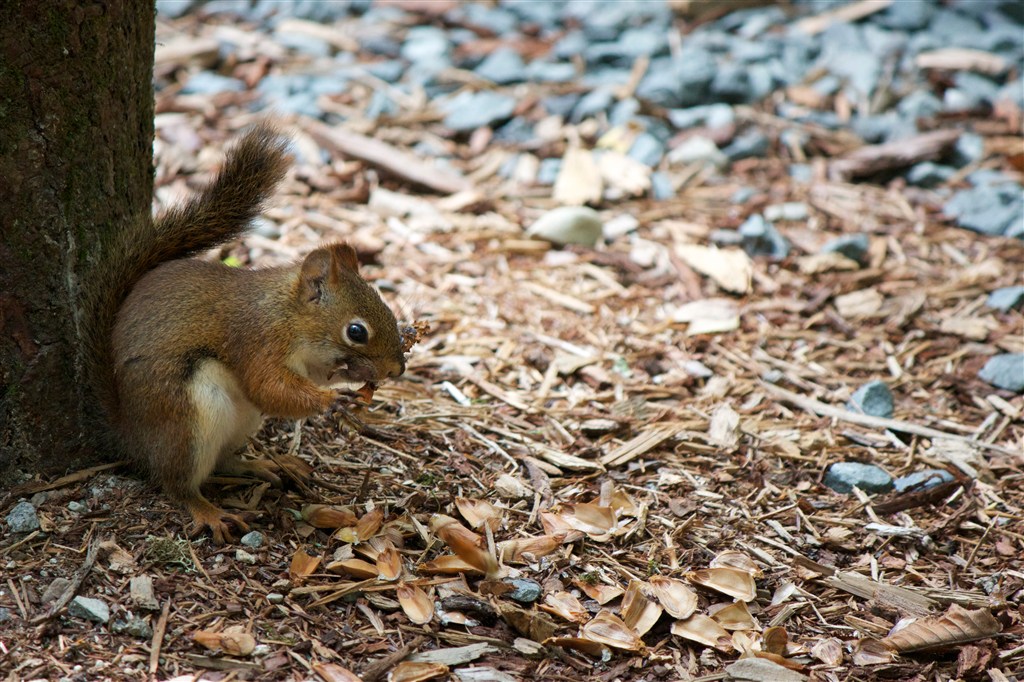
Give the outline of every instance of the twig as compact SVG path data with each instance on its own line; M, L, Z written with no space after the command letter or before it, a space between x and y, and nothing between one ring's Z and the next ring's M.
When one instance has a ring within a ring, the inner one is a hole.
M159 665L159 657L169 615L170 601L169 599L164 602L161 613L154 631L151 647L149 665L149 673L151 678L155 678Z
M797 394L774 385L762 382L761 385L770 393L811 413L874 428L900 431L930 438L940 438L963 442L981 449L985 449L1008 455L1019 454L1008 448L988 443L972 438L952 434L901 420L877 417L857 413L834 407L808 397Z
M73 598L96 562L100 542L94 539L89 546L83 563L74 576L68 586L61 595L46 612L35 617L29 622L33 625L37 625L51 619L67 606Z
M375 682L380 678L391 668L408 656L427 639L422 636L418 636L411 640L393 653L388 655L371 665L361 674L361 678L366 682Z

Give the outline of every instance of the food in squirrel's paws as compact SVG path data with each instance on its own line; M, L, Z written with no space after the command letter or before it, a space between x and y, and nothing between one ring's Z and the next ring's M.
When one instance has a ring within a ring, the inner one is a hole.
M403 327L400 333L402 344L402 351L405 353L409 352L413 346L428 334L430 330L428 322L424 321L413 322L410 326Z
M424 321L418 321L401 329L400 334L403 353L408 353L414 345L429 333L429 323ZM367 382L357 390L356 393L364 404L370 404L377 386L375 382Z

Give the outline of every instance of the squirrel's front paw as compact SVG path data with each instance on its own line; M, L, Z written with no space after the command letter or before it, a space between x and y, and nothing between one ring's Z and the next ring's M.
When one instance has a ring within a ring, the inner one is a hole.
M214 543L221 546L227 542L233 543L238 539L233 531L244 533L249 531L248 520L241 515L227 512L217 507L199 495L185 503L193 519L193 523L189 531L189 537L195 537L202 533L204 529L209 529Z

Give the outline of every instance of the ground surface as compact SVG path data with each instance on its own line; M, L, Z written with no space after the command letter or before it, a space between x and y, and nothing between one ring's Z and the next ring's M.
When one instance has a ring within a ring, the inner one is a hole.
M247 480L212 484L210 496L227 508L253 511L259 544L213 547L207 537L188 542L183 514L128 471L109 469L25 481L0 511L5 518L19 500L31 501L41 529L0 536L0 669L10 679L316 679L372 679L559 680L785 679L785 671L817 680L1024 680L1024 398L978 378L991 356L1024 352L1023 313L987 306L990 291L1022 283L1024 251L1019 240L967 231L943 215L943 203L971 172L987 168L1018 179L1021 168L1019 107L936 119L933 129L979 132L985 152L933 189L911 186L888 165L853 185L834 162L864 146L849 130L783 120L771 104L736 105L731 134L756 129L771 142L764 152L715 169L701 161L660 161L672 197L649 199L650 172L627 164L603 114L571 123L545 115L540 94L574 92L570 83L516 90L517 114L537 127L527 143L492 139L489 127L453 135L420 92L402 96L372 78L318 100L330 128L304 117L284 117L296 135L298 164L255 235L219 255L258 265L290 261L325 239L351 239L367 263L365 271L404 319L429 321L432 332L411 351L407 376L379 388L371 405L301 423L270 422L250 446L253 457L302 458L314 477L279 489ZM191 58L243 80L306 67L317 60L256 44L269 38L243 21L187 16L160 24L163 44L188 44L248 26L253 37L232 55L187 54L158 64L158 200L164 204L205 180L226 140L252 119L253 93L186 94L173 85ZM605 233L598 245L557 248L522 231L551 208L583 199L603 182L594 198ZM943 470L941 486L893 492L836 492L823 481L829 466L843 461L875 465L881 476ZM330 138L341 127L385 142L389 159L411 149L441 148L460 192L448 195L421 186L446 181L426 160L367 160L366 141ZM713 230L733 230L754 214L769 216L791 247L787 255L751 255ZM846 406L855 390L874 379L894 395L894 421L874 419ZM49 608L47 589L101 600L111 610L106 624ZM928 651L894 657L871 643L911 616ZM821 252L822 244L842 235L867 237L859 262ZM375 120L362 114L376 88L389 92L401 106L392 118ZM564 179L554 186L536 180L538 160L561 159ZM476 568L449 571L429 563L453 553ZM590 172L596 147L614 167L596 182ZM450 82L478 87L472 72L452 70ZM436 16L411 13L407 25L442 23ZM803 135L799 150L779 139L788 129ZM829 112L845 104L828 96L814 105ZM807 164L807 182L791 177L793 163ZM149 578L155 601L137 593Z

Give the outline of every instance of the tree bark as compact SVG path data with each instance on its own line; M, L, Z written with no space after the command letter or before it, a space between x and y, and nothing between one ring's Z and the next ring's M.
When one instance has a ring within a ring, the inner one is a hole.
M4 204L0 216L0 472L17 463L61 468L90 453L99 423L99 408L84 379L82 286L103 263L101 237L141 212L150 210L152 189L154 6L143 0L5 0L0 3L0 195Z

